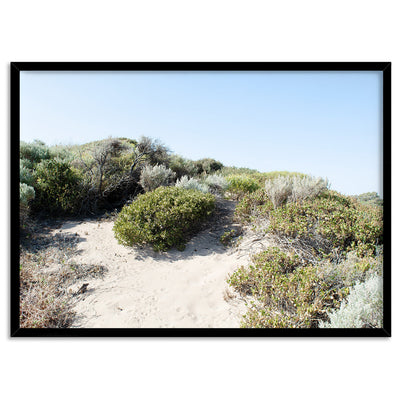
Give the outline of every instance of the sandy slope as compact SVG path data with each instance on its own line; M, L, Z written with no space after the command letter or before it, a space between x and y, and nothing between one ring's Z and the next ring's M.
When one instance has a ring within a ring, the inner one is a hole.
M89 280L88 292L80 296L75 308L77 317L73 327L111 327L115 328L156 327L193 327L197 328L218 327L239 327L241 315L245 312L244 302L237 298L227 299L224 293L227 288L226 279L236 268L247 262L247 253L225 248L218 240L222 232L233 227L231 219L234 206L232 202L223 202L224 217L216 219L215 224L194 237L188 244L183 252L174 249L163 253L157 253L149 248L130 248L119 245L114 237L112 229L113 221L88 221L64 224L60 230L65 233L77 233L80 237L75 258L77 262L100 264L107 267L108 271L103 279Z

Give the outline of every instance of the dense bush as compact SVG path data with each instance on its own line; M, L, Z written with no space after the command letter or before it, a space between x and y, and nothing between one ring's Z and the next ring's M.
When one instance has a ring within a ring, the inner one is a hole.
M203 194L196 190L187 190L175 187L160 187L154 191L139 195L133 203L123 208L116 221L113 230L119 243L130 246L137 244L147 243L152 244L155 250L166 250L174 246L182 250L188 236L195 227L212 213L215 205L215 198L210 194Z
M186 176L182 177L176 181L175 186L184 189L190 189L197 190L201 192L206 193L209 191L209 187L205 184L200 182L198 179L194 178L189 178Z
M228 186L227 190L232 194L234 198L238 199L241 198L247 194L255 191L260 188L260 187L256 180L246 175L232 175L227 177Z
M225 166L219 171L221 175L226 177L230 175L253 175L259 172L258 170L243 167Z
M74 155L69 149L67 146L58 145L49 148L49 152L50 158L57 158L61 160L70 161L74 160Z
M194 162L197 168L197 173L200 174L211 174L220 170L223 168L223 164L220 162L210 158L205 158Z
M313 240L319 237L330 242L330 249L337 248L344 251L352 246L364 245L372 249L378 244L382 244L383 234L383 228L382 213L380 209L360 204L347 197L334 192L327 192L314 199L305 201L301 204L293 203L288 203L281 207L269 212L270 225L269 230L275 233L291 237Z
M186 175L187 176L193 176L197 174L198 170L198 169L194 161L186 159L178 155L172 155L169 160L169 164L168 165L171 170L175 172L178 179Z
M321 178L316 178L309 176L283 176L283 175L271 180L267 179L265 182L265 191L276 209L277 208L287 202L301 202L307 199L312 199L328 188L328 181Z
M349 288L357 282L363 282L369 279L373 275L378 274L382 275L382 256L379 249L376 250L377 256L373 256L372 251L367 254L360 254L356 249L348 252L345 258L340 261L339 262L325 259L317 264L320 278L327 283L331 287L339 289L343 289L346 296L349 292Z
M80 204L82 193L82 188L80 184L81 180L76 171L71 168L69 162L57 159L43 160L37 165L35 173L36 181L35 187L36 191L35 207L42 210L45 210L50 213L74 213L78 211Z
M350 289L350 294L341 304L340 309L332 311L328 315L330 321L326 322L322 321L319 325L320 328L382 328L383 322L383 280L381 276L374 275L366 281L362 283L357 283L354 287Z
M35 192L34 188L30 186L25 183L20 183L20 203L27 206L31 200L33 200L35 197Z
M140 183L145 191L151 191L161 186L168 186L172 184L174 179L176 175L171 169L167 168L163 165L154 165L156 166L147 165L142 169L140 177Z
M236 206L234 215L236 220L242 223L248 223L254 218L268 216L270 211L273 209L273 204L269 199L264 189L259 189L251 193L246 194L239 202Z
M35 179L33 175L33 170L26 166L28 164L25 162L22 161L24 160L20 160L20 183L24 183L28 185L33 186L34 185Z
M289 200L293 202L301 202L307 199L311 199L317 196L327 189L329 185L328 181L321 178L315 178L310 176L298 177L296 176L292 178L292 192Z
M244 196L237 206L235 212L236 219L243 223L260 223L261 219L266 219L268 224L266 232L272 234L268 240L275 241L284 251L271 248L253 258L253 264L248 267L242 267L231 276L228 282L243 295L251 295L253 300L248 302L248 311L243 321L243 327L287 328L292 327L318 327L318 323L327 319L327 312L336 309L357 282L363 282L381 271L381 249L383 229L382 211L380 207L361 204L352 198L325 189L325 182L317 185L312 182L303 190L298 191L306 194L301 201L291 202L291 193L282 206L275 208L267 193L262 189ZM368 310L369 325L374 326L376 319L374 312Z
M224 177L218 174L213 174L215 175L208 175L205 180L206 185L208 185L210 192L216 194L222 194L228 187L228 183Z
M42 160L50 159L50 152L48 147L41 141L36 140L32 143L28 143L22 142L20 144L20 158L28 160L30 164L31 169L34 165L34 164L38 163Z
M294 255L287 255L278 249L271 247L253 257L251 266L241 267L229 277L228 282L233 288L243 295L251 295L255 299L251 303L248 311L243 320L242 327L265 328L300 328L317 327L318 320L324 315L324 308L333 307L341 298L341 291L333 291L328 284L319 278L317 268L311 265L303 266L298 256Z
M383 206L383 200L379 197L378 193L374 192L367 192L369 193L364 193L353 197L361 203L365 203L369 205Z

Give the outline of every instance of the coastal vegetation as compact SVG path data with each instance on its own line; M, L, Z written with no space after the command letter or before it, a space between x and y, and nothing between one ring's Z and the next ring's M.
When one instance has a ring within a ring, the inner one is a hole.
M21 243L20 265L21 327L66 327L71 321L70 297L62 287L68 280L104 270L101 266L73 266L53 248L52 259L57 258L66 266L62 276L47 278L43 268L49 258L49 244L33 249L30 239L34 234L34 226L48 219L65 217L79 219L90 217L100 218L107 213L115 214L114 234L119 243L126 246L149 245L156 251L166 251L172 248L183 250L188 240L199 231L214 212L218 201L235 202L234 220L248 231L258 231L271 245L265 250L252 255L249 264L241 266L227 278L228 285L246 302L247 309L240 326L247 328L382 328L383 242L383 202L376 193L347 196L330 189L328 180L296 172L281 171L261 172L253 169L222 165L220 161L209 158L191 160L172 153L164 144L144 136L138 139L112 138L82 145L50 147L39 141L20 144L20 217ZM233 247L237 239L235 230L223 232L219 239L223 247Z

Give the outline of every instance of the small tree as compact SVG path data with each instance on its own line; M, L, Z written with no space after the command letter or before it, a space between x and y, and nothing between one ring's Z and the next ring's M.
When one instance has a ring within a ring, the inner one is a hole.
M142 136L139 141L133 153L133 161L130 169L130 173L133 174L134 170L142 165L146 160L150 165L163 164L168 166L168 156L169 150L162 144L158 140L154 140L150 138Z

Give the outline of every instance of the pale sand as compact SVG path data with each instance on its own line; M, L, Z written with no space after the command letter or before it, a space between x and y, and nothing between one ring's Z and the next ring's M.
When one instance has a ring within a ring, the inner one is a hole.
M233 224L226 224L226 218L218 226L204 230L190 240L183 252L174 249L161 253L154 252L151 248L126 247L117 243L112 230L113 221L85 221L78 223L65 223L60 230L65 233L77 233L80 238L74 260L81 263L104 265L108 270L103 279L84 280L89 284L87 292L77 297L77 302L74 308L77 314L73 327L98 328L162 328L166 327L181 328L237 328L246 309L244 301L235 296L230 298L225 295L226 288L233 295L226 282L227 277L240 266L248 263L248 252L235 248L225 248L219 241L221 233L232 228ZM230 215L234 205L228 204ZM77 290L81 282L71 289Z

